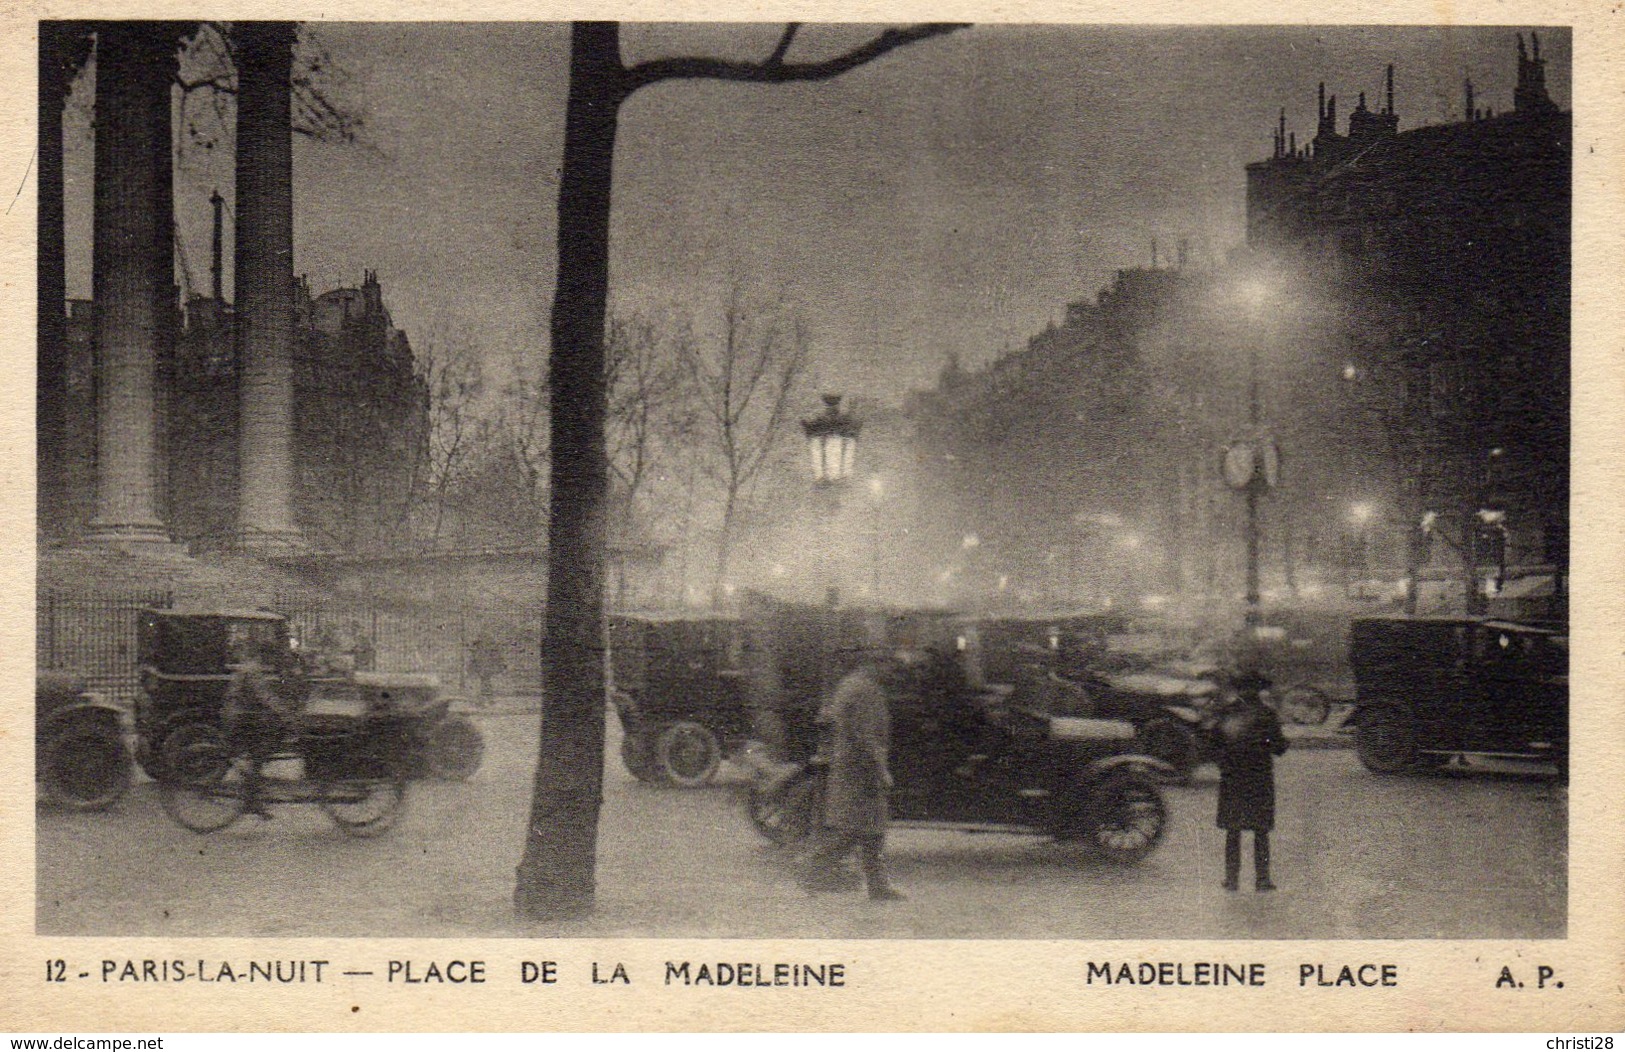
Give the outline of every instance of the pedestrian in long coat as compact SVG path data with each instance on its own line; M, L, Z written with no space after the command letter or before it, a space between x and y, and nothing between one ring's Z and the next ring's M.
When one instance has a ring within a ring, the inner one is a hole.
M826 770L821 828L805 885L810 891L843 890L848 886L837 867L854 850L860 858L870 899L890 902L904 897L889 885L883 861L884 834L888 816L886 796L893 782L888 765L890 722L888 707L877 667L869 663L847 674L820 706L819 720Z
M1218 723L1220 779L1216 825L1226 831L1224 889L1236 890L1239 885L1241 832L1253 832L1255 888L1260 892L1276 888L1271 880L1269 834L1274 824L1275 802L1273 763L1289 746L1277 715L1261 699L1260 693L1269 686L1268 681L1255 674L1241 676L1234 685L1237 693L1220 714Z

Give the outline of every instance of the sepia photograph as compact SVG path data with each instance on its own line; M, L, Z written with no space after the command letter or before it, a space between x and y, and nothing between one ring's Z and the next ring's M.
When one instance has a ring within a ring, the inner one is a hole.
M1474 940L1559 945L1579 934L1571 876L1570 548L1579 29L1569 23L1323 25L661 21L346 21L37 20L37 150L23 188L35 241L34 512L32 908L18 932L83 946L48 983L482 984L487 966L467 952L358 951L369 940L445 940L515 957L501 981L541 989L567 942L687 940L655 966L594 952L590 985L843 987L869 946L907 962L910 942L1066 941L1072 987L1263 986L1269 942L1271 985L1372 991L1404 985L1400 948ZM1495 958L1479 991L1563 988L1551 962Z

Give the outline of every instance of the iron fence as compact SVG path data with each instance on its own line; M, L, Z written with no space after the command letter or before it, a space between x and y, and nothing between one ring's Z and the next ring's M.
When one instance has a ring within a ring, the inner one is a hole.
M268 607L288 618L292 634L306 650L349 652L359 665L383 671L433 673L449 693L474 694L486 685L495 693L538 697L541 690L540 641L542 628L542 609L488 608L464 605L431 607L274 595ZM69 672L83 679L88 687L120 702L132 702L138 686L137 615L141 609L174 607L173 591L141 590L87 594L42 589L36 600L36 667Z
M36 662L37 668L70 671L83 679L88 688L125 702L133 699L137 684L137 663L136 624L140 609L173 606L173 592L158 590L138 590L98 594L65 594L45 589L36 597Z

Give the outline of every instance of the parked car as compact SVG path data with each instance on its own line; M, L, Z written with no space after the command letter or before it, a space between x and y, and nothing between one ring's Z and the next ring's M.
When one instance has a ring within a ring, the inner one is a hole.
M109 808L125 794L131 783L134 765L126 745L123 711L85 689L85 684L69 672L40 671L36 681L36 778L43 801L71 810L92 811Z
M140 612L137 635L141 688L136 707L137 760L151 776L162 779L172 759L199 740L219 737L225 697L235 673L251 664L260 669L272 689L297 698L314 715L394 715L412 738L405 751L410 775L462 779L472 776L482 761L484 745L482 733L467 717L451 711L452 699L441 695L435 676L337 669L308 660L295 649L286 618L273 612L232 610L198 612L152 609Z
M742 624L733 617L676 615L616 616L610 622L611 697L623 730L622 759L628 771L640 780L692 788L713 779L723 759L737 754L746 744L753 726L746 682Z
M1439 767L1458 756L1479 755L1551 762L1566 773L1568 758L1568 655L1566 626L1459 616L1376 616L1355 619L1350 632L1350 658L1356 684L1356 705L1347 723L1353 724L1358 755L1367 769L1384 774Z

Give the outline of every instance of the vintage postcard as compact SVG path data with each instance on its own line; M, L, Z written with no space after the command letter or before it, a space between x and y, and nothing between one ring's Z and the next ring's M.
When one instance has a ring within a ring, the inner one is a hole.
M1538 1031L1569 1035L1625 1030L1621 678L1620 127L1618 15L1598 5L1335 4L1301 8L1113 5L531 8L399 6L39 7L6 15L6 335L8 496L0 1028L9 1031Z

